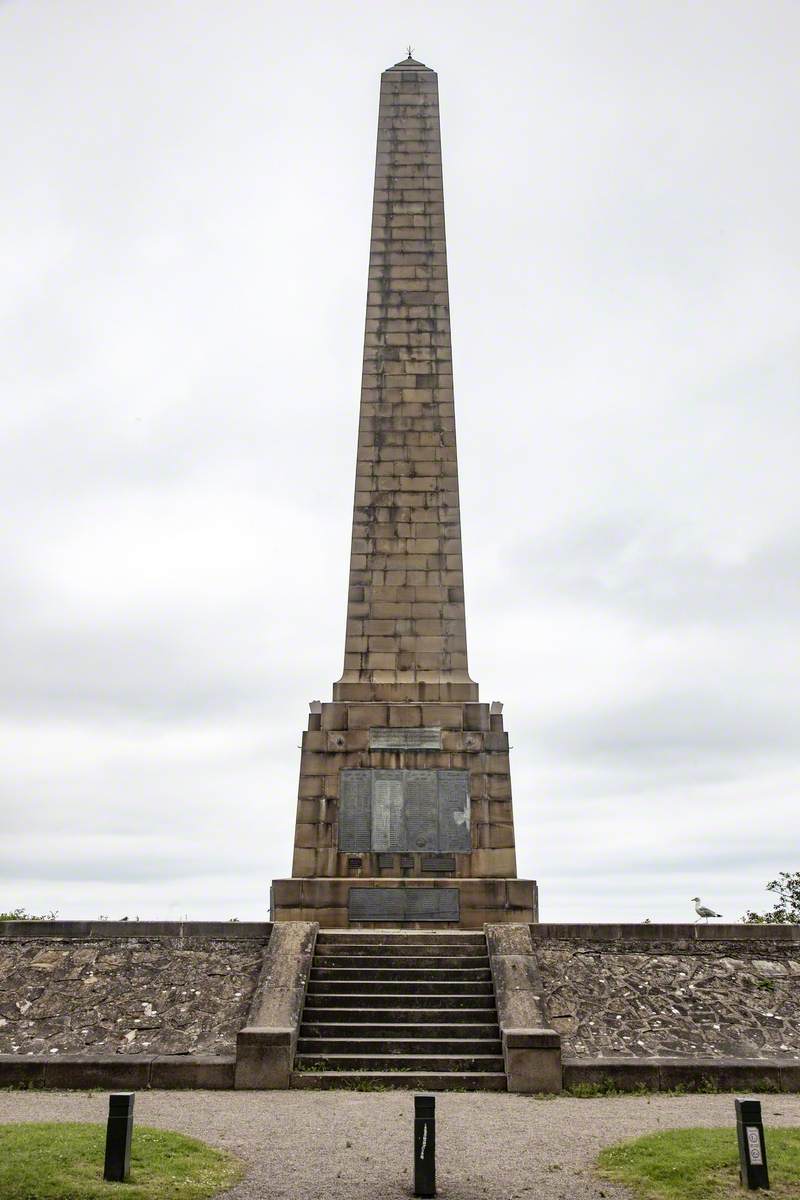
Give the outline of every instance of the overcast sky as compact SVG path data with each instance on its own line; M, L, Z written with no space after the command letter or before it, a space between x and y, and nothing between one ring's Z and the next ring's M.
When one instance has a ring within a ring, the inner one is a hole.
M0 4L0 431L0 805L0 908L58 909L62 917L264 917L270 879L290 874L301 734L311 698L326 699L341 672L379 74L412 46L439 73L471 672L485 700L502 699L511 742L519 875L539 879L543 920L693 920L688 898L698 893L730 919L769 902L763 885L781 870L800 869L800 222L800 7L795 0L472 3L277 3L272 0L7 0Z

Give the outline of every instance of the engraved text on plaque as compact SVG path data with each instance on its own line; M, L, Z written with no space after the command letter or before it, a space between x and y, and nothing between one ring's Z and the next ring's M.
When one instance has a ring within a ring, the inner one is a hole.
M347 769L340 774L339 850L344 852L409 853L468 853L471 849L469 775L468 771L447 769L427 770Z

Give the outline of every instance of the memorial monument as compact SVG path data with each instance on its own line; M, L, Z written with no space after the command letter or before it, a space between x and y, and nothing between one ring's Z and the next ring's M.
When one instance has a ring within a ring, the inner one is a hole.
M317 921L322 927L370 926L482 928L485 922L530 922L537 919L536 883L517 879L508 746L500 703L483 703L468 673L437 75L410 56L382 74L381 82L344 665L331 702L312 702L302 748L292 878L273 882L272 909L275 920Z

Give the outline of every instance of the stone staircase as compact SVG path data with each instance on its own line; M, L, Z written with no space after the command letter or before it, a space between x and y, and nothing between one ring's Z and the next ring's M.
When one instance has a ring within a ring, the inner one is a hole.
M506 1078L485 934L479 932L350 930L319 932L303 1011L291 1086L299 1088L398 1088L434 1090L506 1090Z

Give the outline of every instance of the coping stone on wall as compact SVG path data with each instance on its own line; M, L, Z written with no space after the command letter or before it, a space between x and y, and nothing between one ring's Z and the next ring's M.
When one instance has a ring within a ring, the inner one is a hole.
M650 924L540 923L529 926L534 942L550 940L565 940L615 942L713 942L769 941L800 945L800 925L741 924Z
M156 1089L232 1089L234 1085L235 1056L187 1055L161 1055L153 1058L150 1073L150 1087Z
M7 1054L0 1054L0 1087L20 1087L41 1088L45 1086L45 1070L48 1060L43 1057L26 1056Z
M192 938L214 940L268 940L273 926L271 922L201 921L4 921L0 922L0 939L21 939L44 938L87 940L130 938L146 939L158 937L180 939Z
M665 1091L678 1088L683 1091L702 1091L710 1088L722 1091L795 1092L800 1085L800 1063L790 1063L785 1060L769 1060L722 1058L671 1059L665 1058L598 1058L594 1059L563 1059L563 1087L568 1090L581 1086L612 1087L620 1091L634 1091L642 1088L651 1091Z
M51 1088L65 1089L118 1088L141 1090L148 1088L233 1089L235 1059L231 1056L149 1055L115 1055L96 1057L65 1055L57 1057L2 1054L0 1058L0 1087Z

